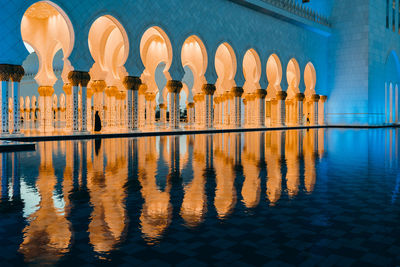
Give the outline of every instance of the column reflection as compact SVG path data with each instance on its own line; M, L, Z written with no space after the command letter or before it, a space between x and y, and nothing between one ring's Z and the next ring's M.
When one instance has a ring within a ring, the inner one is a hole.
M282 184L282 173L281 164L284 145L285 139L285 132L279 131L272 131L270 132L266 132L266 142L265 151L267 167L267 197L269 201L271 206L274 206L281 196Z
M41 198L38 210L30 216L28 224L23 231L24 233L23 241L19 250L24 256L27 262L39 262L42 264L55 264L63 254L68 253L72 235L69 222L66 218L66 213L62 210L54 206L54 197L53 193L57 182L55 175L52 161L53 143L46 142L42 142L37 145L41 155L38 178L36 182L36 187ZM69 197L68 192L64 197L64 201Z
M300 182L300 163L302 140L302 131L286 131L285 148L285 155L287 171L286 176L286 185L289 198L292 198L298 194Z
M170 182L169 175L166 176L166 187L162 190L158 187L156 178L157 170L157 161L158 159L156 151L156 137L150 137L146 138L138 138L139 149L142 153L138 153L139 173L139 181L142 187L141 192L144 202L141 213L140 220L140 224L144 239L150 244L156 243L161 237L163 233L170 224L172 213L172 206L170 202L170 191L171 187ZM166 145L165 138L159 141ZM171 145L170 148L176 148L176 145ZM168 162L174 162L174 160L169 159ZM169 157L164 154L165 159Z
M214 203L219 219L224 219L231 214L236 203L236 198L237 200L235 185L234 162L238 153L235 153L235 148L237 148L235 141L236 141L236 134L228 133L223 134L221 143L218 142L215 147L214 158L214 166L216 174L216 185Z
M314 189L314 186L316 182L316 163L318 147L318 129L310 129L305 131L303 144L304 166L304 183L305 189L307 193L312 193Z
M125 205L126 193L124 187L127 182L128 172L127 174L128 162L126 157L128 144L126 139L112 139L104 141L95 140L95 152L93 156L93 165L91 162L91 153L86 157L88 170L87 185L90 195L90 201L93 208L88 229L90 242L93 247L94 251L102 254L111 252L122 239L126 228L126 222L127 218Z
M205 175L206 167L206 139L209 138L205 135L201 135L197 136L191 136L191 139L189 139L189 148L192 147L193 145L192 165L193 171L193 178L191 182L184 187L184 196L181 208L181 215L185 222L187 226L191 227L195 227L199 225L203 220L206 212L207 206L206 208L207 198L205 188L206 179ZM187 150L191 152L191 149Z
M123 242L127 232L128 213L126 205L128 196L133 206L139 206L139 218L138 227L144 240L149 244L155 244L159 242L174 218L178 216L183 219L185 226L192 228L201 225L205 220L209 205L215 208L218 220L226 220L233 213L237 200L236 187L240 188L240 193L244 206L248 209L254 209L260 205L261 191L266 189L266 196L271 209L280 201L285 201L282 191L282 187L286 188L289 199L301 194L299 190L303 175L302 168L304 160L304 187L306 193L312 193L317 179L316 162L324 156L324 129L312 129L305 131L277 131L234 133L222 133L207 135L146 137L134 139L111 139L88 141L68 141L57 143L45 142L37 144L40 154L39 174L35 184L40 199L39 208L29 218L19 250L24 255L27 262L45 262L53 265L66 253L70 251L72 234L70 219L75 227L74 212L80 208L79 195L72 192L88 192L90 207L85 214L91 216L86 220L89 245L101 258L111 253ZM1 154L2 175L1 188L1 203L10 201L19 194L19 180L18 159L16 155ZM63 162L65 157L65 166L62 180L57 181L55 173L60 157ZM138 180L138 190L127 194L128 177ZM139 195L143 199L143 203L135 202ZM13 179L7 179L12 169ZM58 190L61 196L54 200ZM240 178L243 171L243 182L235 177ZM173 204L176 210L173 216ZM183 183L183 194L180 188Z
M263 132L256 132L254 133L244 133L244 146L242 156L243 173L245 178L243 184L241 192L244 204L248 208L252 208L256 207L259 203L260 199L261 188L260 169L260 161L264 159L264 139L265 137Z

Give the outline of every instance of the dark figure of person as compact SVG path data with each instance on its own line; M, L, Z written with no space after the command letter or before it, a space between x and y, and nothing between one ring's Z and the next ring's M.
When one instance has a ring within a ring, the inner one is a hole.
M96 110L95 117L95 132L97 132L101 131L102 126L101 125L101 120L99 114L98 110L97 112Z
M309 116L310 114L308 112L307 119L307 125L311 124L310 123L310 120Z

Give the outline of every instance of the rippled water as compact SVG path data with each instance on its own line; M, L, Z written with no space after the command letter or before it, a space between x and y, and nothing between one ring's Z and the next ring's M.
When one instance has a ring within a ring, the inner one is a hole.
M44 142L38 143L37 152L1 153L0 248L0 265L41 264L78 265L107 263L135 265L145 263L150 265L171 264L193 265L208 264L252 264L269 263L273 265L303 263L307 264L366 265L370 264L395 265L400 263L400 215L399 133L397 129L357 130L311 130L304 131L280 131L202 135L80 141Z

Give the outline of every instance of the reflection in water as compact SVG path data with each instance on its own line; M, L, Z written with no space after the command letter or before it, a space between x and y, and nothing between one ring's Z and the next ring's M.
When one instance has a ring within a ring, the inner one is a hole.
M158 159L156 151L156 137L150 137L148 138L142 138L138 139L139 147L139 151L144 153L139 153L138 161L139 165L139 180L142 187L141 191L144 202L140 218L141 229L144 237L147 242L152 244L156 242L161 236L170 223L172 212L172 206L170 202L170 194L171 184L170 186L171 171L173 171L174 165L173 148L176 148L175 143L175 137L169 137L170 147L170 154L164 153L164 159L171 167L168 174L166 174L166 186L162 191L157 184L156 176L157 174L157 161ZM167 137L162 137L160 141L160 145L166 146Z
M185 222L187 226L191 227L195 227L199 225L203 220L204 216L206 212L206 198L205 185L206 179L205 175L206 167L206 142L208 139L208 137L204 135L200 135L195 138L191 135L188 144L190 148L193 147L192 167L193 169L193 178L191 182L184 187L184 191L185 191L180 213ZM190 151L191 149L187 150Z
M301 150L300 152L301 146L301 132L295 131L287 131L285 138L285 154L287 169L286 177L286 181L287 191L290 198L292 198L298 194L300 182L300 161L299 161Z
M309 194L314 190L314 186L316 181L316 171L315 167L318 148L318 130L312 129L306 131L304 138L303 146L304 164L304 183L305 189Z
M217 134L216 138L218 141L215 148L214 159L214 164L216 175L216 184L214 204L218 214L219 218L224 219L232 212L234 207L236 203L236 191L234 183L235 182L234 163L238 153L236 150L238 149L238 146L236 145L238 134L234 133L230 133L228 134ZM218 135L222 135L219 139Z
M105 143L104 149L94 149L98 152L94 154L92 164L92 152L87 153L88 182L87 184L93 209L89 226L89 234L90 242L97 253L106 253L112 251L117 243L121 240L124 231L126 227L126 214L125 203L126 193L123 186L126 184L128 175L127 170L127 139L112 139ZM102 146L97 143L97 148Z
M49 264L55 263L64 253L68 252L71 239L71 233L70 224L66 218L66 213L62 210L57 209L54 204L53 194L57 182L55 177L52 159L53 143L39 143L39 149L41 157L38 178L36 182L36 187L41 198L38 210L30 216L28 224L23 231L24 233L23 241L20 247L20 251L25 257L26 261L31 262L37 262ZM68 199L68 194L63 197Z
M242 155L242 160L244 179L241 192L244 204L248 208L252 208L256 207L259 203L260 199L261 187L261 176L260 172L263 165L264 158L264 154L265 132L257 132L255 133L244 133L245 144Z
M131 218L137 216L139 226L132 226L140 230L143 238L147 244L158 244L175 217L180 216L184 225L190 228L197 227L205 221L208 215L215 218L214 207L218 219L227 220L235 211L236 205L242 205L248 209L253 209L266 202L260 200L266 198L270 206L275 206L285 194L291 199L298 195L304 178L304 188L307 193L313 193L316 181L316 162L324 156L324 129L311 129L307 131L276 131L244 133L225 133L210 135L149 137L133 139L115 139L84 141L47 142L38 144L38 151L32 154L40 156L40 163L35 166L39 174L29 180L20 175L18 153L1 155L2 178L0 183L1 205L19 195L20 184L27 184L30 190L35 189L39 205L26 220L26 225L23 231L23 239L19 249L27 262L34 262L54 264L66 253L71 251L73 231L71 215L75 209L79 209L79 205L73 201L74 197L72 193L78 190L87 192L90 207L87 211L87 238L92 250L102 257L118 249L127 235L129 221L136 221ZM132 213L128 211L127 200L132 197L142 199L142 206L135 201ZM56 173L62 177L57 180ZM12 172L12 179L7 178ZM131 185L137 183L136 189Z
M266 133L266 140L265 153L266 157L267 169L267 197L269 201L271 206L274 206L281 196L282 182L282 175L281 168L282 158L285 136L285 132L279 131L272 131Z

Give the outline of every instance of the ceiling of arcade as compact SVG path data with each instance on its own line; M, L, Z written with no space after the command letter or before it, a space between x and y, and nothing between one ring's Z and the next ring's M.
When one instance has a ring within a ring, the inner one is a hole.
M33 5L26 11L25 15L31 18L40 19L46 19L52 16L56 16L60 14L58 12L55 8L48 4L43 2L38 2L40 3L36 3Z

